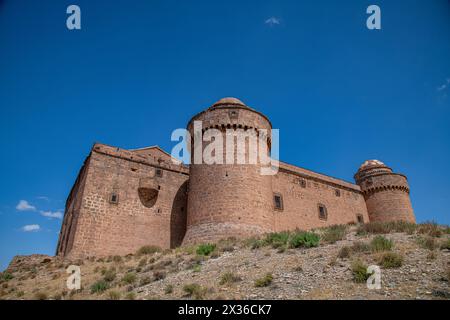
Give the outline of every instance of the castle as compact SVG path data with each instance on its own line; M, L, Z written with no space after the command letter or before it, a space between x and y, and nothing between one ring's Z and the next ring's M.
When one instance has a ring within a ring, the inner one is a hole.
M355 175L355 184L285 163L280 162L278 173L274 175L260 175L261 164L192 164L188 166L175 160L167 153L157 146L133 150L127 150L96 143L84 163L66 201L65 213L57 248L57 255L75 258L90 256L125 255L133 252L145 245L153 245L165 248L173 248L181 245L208 242L230 237L248 237L265 233L298 229L305 230L339 224L397 220L416 222L409 196L409 185L405 176L397 173L380 161L370 160L363 163ZM193 134L193 121L202 121L202 133L212 129L221 130L243 130L259 136L263 131L272 129L271 123L267 117L234 98L224 98L193 117L186 128ZM208 143L202 142L203 149Z

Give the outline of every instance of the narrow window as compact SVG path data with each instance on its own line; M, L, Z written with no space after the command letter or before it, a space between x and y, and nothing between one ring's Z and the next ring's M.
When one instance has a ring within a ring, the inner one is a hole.
M112 193L111 193L109 201L112 204L118 204L118 194L114 192Z
M341 194L340 190L336 189L335 191L335 195L338 197L342 196L341 195Z
M364 220L363 215L359 214L357 216L357 220L359 224L363 224L364 222Z
M156 176L158 177L162 177L163 173L162 169L156 169Z
M325 206L321 204L319 204L318 207L319 219L323 220L327 220L327 210Z
M279 194L275 194L274 197L274 206L276 210L283 210L283 203L282 196Z

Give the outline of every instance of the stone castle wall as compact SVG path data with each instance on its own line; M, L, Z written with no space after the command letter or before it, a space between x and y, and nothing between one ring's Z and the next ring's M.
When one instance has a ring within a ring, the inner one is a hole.
M180 246L185 230L186 190L188 176L186 170L181 166L177 172L170 163L166 165L157 162L152 164L152 160L127 154L123 151L117 153L115 148L100 145L96 145L89 158L83 193L78 193L75 197L77 202L81 202L75 236L70 247L59 246L58 253L75 257L82 256L100 256L132 253L142 246L151 244L166 248ZM149 179L153 180L157 191L156 201L146 205L139 192L139 188L144 185ZM156 176L156 169L161 169L161 176ZM66 237L63 229L62 238ZM114 194L116 198L112 199Z
M273 177L273 192L282 196L283 204L282 210L275 210L275 223L274 230L278 231L299 229L305 230L339 224L357 223L362 221L357 219L359 215L363 222L368 222L369 219L365 202L359 187L336 179L309 172L303 169L293 169L292 166L287 167L282 164L280 171L277 175ZM324 206L326 210L326 218L319 217L319 205Z
M72 257L123 255L131 253L146 245L155 245L164 248L172 248L185 244L214 241L230 237L248 237L265 233L298 229L305 230L339 224L400 220L414 222L414 215L409 196L409 187L406 177L397 173L378 160L369 160L362 165L355 176L355 184L281 162L279 171L275 176L261 175L262 163L249 164L249 147L247 142L242 152L247 164L191 164L189 167L173 160L171 156L156 146L135 150L126 150L96 143L79 174L66 203L66 209L57 248L57 255ZM201 134L216 133L223 137L223 157L226 153L226 131L263 138L270 145L270 131L272 127L268 118L234 98L225 98L192 118L188 125L188 129L194 139L193 125L195 120L202 120ZM202 153L210 142L203 142L200 146ZM236 147L234 159L237 163L238 152Z

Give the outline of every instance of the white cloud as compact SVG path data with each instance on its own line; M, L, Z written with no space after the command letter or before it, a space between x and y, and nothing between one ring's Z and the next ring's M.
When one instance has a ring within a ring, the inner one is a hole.
M446 89L450 84L450 78L447 78L444 84L438 87L437 90L438 91L442 91Z
M280 25L281 22L279 18L273 17L271 17L266 20L265 19L265 24L267 24L271 26L278 25Z
M62 211L59 210L54 212L50 211L40 211L41 215L45 217L61 219L63 218L63 214Z
M28 201L24 200L20 200L16 207L17 210L20 211L36 211L36 207L28 203Z
M50 201L50 198L46 196L37 196L36 199L40 200L44 200L48 202Z
M36 224L31 224L33 225L26 225L21 228L23 230L21 231L28 232L35 232L40 230L40 226Z

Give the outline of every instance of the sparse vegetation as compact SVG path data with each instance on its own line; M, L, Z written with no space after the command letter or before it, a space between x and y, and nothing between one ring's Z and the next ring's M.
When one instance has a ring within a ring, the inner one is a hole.
M165 278L166 277L166 273L164 271L158 270L153 272L153 277L155 281L161 280Z
M169 294L173 293L173 289L174 289L173 285L169 284L165 286L164 290L165 294Z
M121 263L123 261L121 256L116 255L112 257L112 261L117 263Z
M367 273L367 266L365 263L360 260L354 260L351 266L351 269L353 274L353 278L355 282L360 283L366 282L367 280L370 276L371 275Z
M352 246L352 252L357 253L362 253L370 251L371 249L370 245L364 242L360 241L355 241Z
M338 258L345 259L350 257L352 252L352 250L350 246L345 246L341 248L338 253Z
M436 239L430 236L426 236L428 237L420 237L417 239L418 243L422 248L427 249L432 251L435 250L438 246Z
M109 284L105 281L103 280L99 280L92 285L90 289L91 289L91 293L101 293L105 291L109 288Z
M270 285L271 285L272 281L273 281L273 277L271 273L267 273L267 274L260 278L256 279L254 284L256 288L257 287L266 287Z
M141 267L145 266L147 263L147 258L143 257L145 258L143 258L139 261L138 266Z
M150 284L152 282L152 278L148 276L145 277L140 280L139 286L144 286Z
M188 284L183 287L183 291L187 294L188 297L192 297L195 299L200 299L204 298L205 295L207 290L198 284L196 283L191 283L193 284Z
M393 247L393 241L392 241L388 239L383 236L376 236L371 242L370 246L372 251L375 252L390 251Z
M431 237L439 237L442 235L443 231L443 230L437 223L433 222L426 222L418 225L417 226L417 233L427 235Z
M340 240L344 239L347 233L347 226L345 225L333 225L333 226L326 228L321 236L322 240L328 243L335 243Z
M241 281L242 279L237 275L232 272L227 272L223 274L222 275L220 281L220 285L228 285Z
M111 282L115 280L116 276L116 273L114 268L111 268L105 271L103 279L107 282Z
M140 248L136 253L138 255L146 255L153 254L159 252L163 251L162 250L160 247L151 245L147 245Z
M197 247L196 252L199 255L203 256L207 256L211 254L216 248L216 246L217 245L208 243L206 244L202 244Z
M134 292L130 292L125 295L125 300L135 300L136 298L136 294Z
M412 223L401 221L393 221L391 222L372 222L365 224L363 224L358 227L357 234L361 235L362 234L387 234L393 232L403 232L409 234L413 234L416 229L417 225Z
M403 257L399 254L391 252L387 252L382 255L380 261L380 265L384 267L385 268L398 268L402 266L403 262Z
M11 273L7 272L3 272L2 274L1 272L0 279L0 280L4 281L8 281L13 279L14 277Z
M272 246L272 248L278 248L284 246L288 243L290 236L289 232L280 232L276 233L271 233L266 236L265 241L266 244Z
M440 249L443 250L450 250L450 239L446 239L445 241L441 243Z
M120 292L113 290L112 290L108 292L108 296L109 300L120 300L121 295Z
M136 280L136 274L134 272L131 272L127 273L123 276L122 281L123 282L127 284L133 284Z
M320 238L317 234L310 232L295 232L289 242L290 247L295 248L304 247L309 248L318 246L320 242Z

